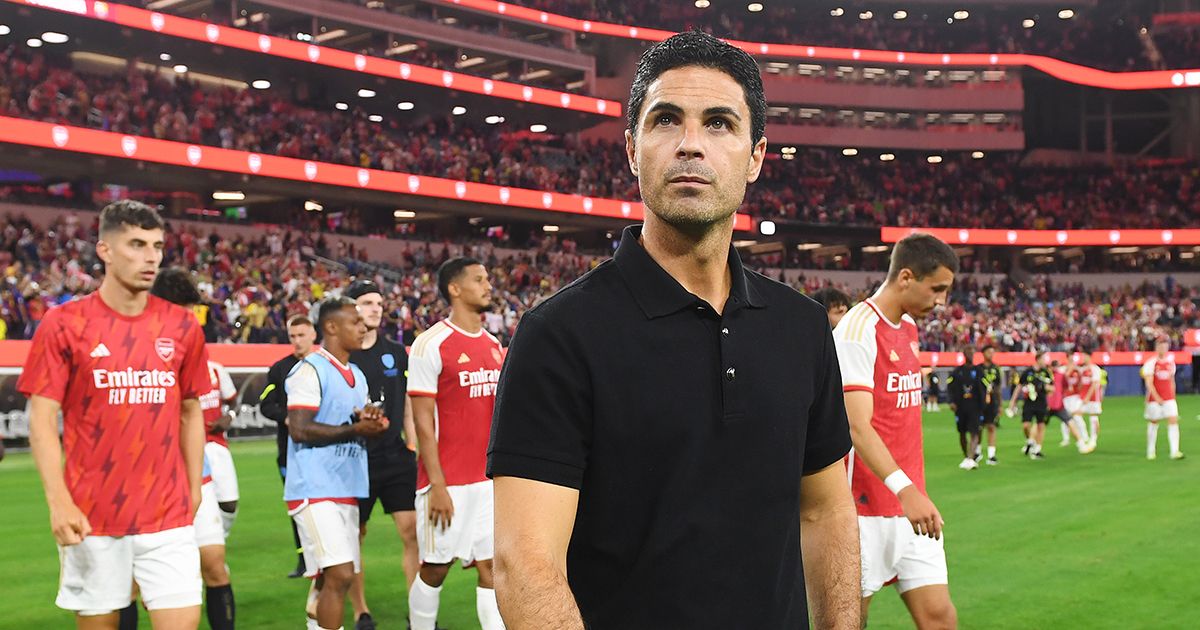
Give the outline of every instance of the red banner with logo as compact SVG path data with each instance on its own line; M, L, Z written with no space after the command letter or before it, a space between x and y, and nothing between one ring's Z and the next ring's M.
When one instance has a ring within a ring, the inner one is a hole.
M1020 230L952 228L882 227L881 240L887 243L894 243L913 233L925 233L933 235L951 245L998 245L1051 247L1094 246L1179 246L1200 245L1200 229L1120 229L1098 230Z

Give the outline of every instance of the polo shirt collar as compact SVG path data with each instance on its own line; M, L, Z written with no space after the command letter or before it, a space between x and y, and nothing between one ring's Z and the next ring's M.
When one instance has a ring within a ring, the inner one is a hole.
M663 269L646 251L639 241L642 225L631 225L623 231L621 242L614 256L614 262L642 311L650 319L665 316L696 305L700 298L689 292ZM747 275L736 249L731 246L728 260L730 267L732 283L728 308L735 308L744 305L754 308L763 308L767 305L760 292L747 279Z

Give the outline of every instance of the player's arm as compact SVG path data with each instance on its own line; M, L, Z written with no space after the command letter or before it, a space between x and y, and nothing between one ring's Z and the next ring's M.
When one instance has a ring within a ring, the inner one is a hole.
M229 407L223 409L209 430L215 434L223 434L230 428L236 416L234 408L237 398L237 389L228 371L222 366L217 366L219 396L222 404Z
M805 583L811 585L808 591L809 605L814 627L821 628L856 630L860 629L860 588L861 570L857 514L845 477L845 464L840 460L820 470L802 477L800 486L801 550L804 561Z
M441 465L437 439L435 418L436 400L433 396L412 396L412 405L418 448L418 456L430 482L429 518L433 524L449 528L454 514L454 506L448 491L445 475Z
M195 398L187 398L181 401L180 420L181 418L180 448L183 456L191 493L192 513L194 514L199 507L201 496L201 489L203 462L203 452L206 439L205 434L205 423L199 400Z
M57 543L61 545L72 545L80 543L92 530L87 518L74 502L66 485L63 470L62 449L57 420L61 404L53 399L33 394L30 399L29 427L31 452L40 476L50 514L50 524Z
M410 451L417 451L417 436L412 402L412 398L406 394L405 398L403 424L404 436L406 445Z
M582 618L567 581L566 558L577 510L579 492L572 488L522 478L500 476L495 478L495 575L497 599L507 628L515 630L550 628L569 630L584 630ZM840 485L846 485L843 477Z
M960 399L960 391L961 387L959 381L952 372L948 377L946 394L949 400L949 405L952 411L957 411L957 406Z
M895 492L915 533L940 538L944 522L935 505L908 478L900 468L871 424L874 399L871 391L852 390L845 393L845 404L856 457L860 458L872 472Z
M266 417L278 423L287 420L286 395L284 381L280 364L276 363L269 369L267 377L267 384L260 396L259 407L261 413Z
M1020 396L1025 384L1025 379L1022 377L1018 382L1016 386L1012 388L1012 393L1008 402L1008 407L1011 409L1015 408L1017 400Z
M358 422L340 425L328 425L315 420L317 410L305 408L292 408L288 410L287 423L289 434L294 442L315 446L319 446L348 441L361 436L375 435L384 429L382 413L369 407L357 412Z
M1154 385L1154 372L1150 368L1150 364L1147 364L1142 367L1141 373L1150 401L1151 402L1160 403L1164 402L1162 398L1158 393L1157 389Z

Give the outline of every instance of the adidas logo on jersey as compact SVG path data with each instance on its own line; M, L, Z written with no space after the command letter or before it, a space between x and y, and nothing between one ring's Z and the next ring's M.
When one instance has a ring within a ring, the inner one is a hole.
M898 361L899 357L895 350L891 350L889 356L890 360L894 361Z
M465 353L461 353L458 359L458 363L459 365L471 362L469 356Z
M92 350L89 356L92 358L103 358L112 356L110 352L105 345L101 342Z

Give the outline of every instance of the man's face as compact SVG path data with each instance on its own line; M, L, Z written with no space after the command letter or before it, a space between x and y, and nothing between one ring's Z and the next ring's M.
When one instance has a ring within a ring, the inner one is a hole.
M328 328L331 336L337 338L341 346L346 350L352 351L361 350L367 333L367 327L363 317L357 309L348 306L339 310L337 315L329 319L330 323Z
M457 279L450 283L451 295L457 298L461 303L479 313L485 312L491 305L492 288L490 284L486 268L482 265L472 265L464 269Z
M356 300L357 308L363 319L369 331L378 329L381 323L383 311L383 297L378 293L370 293L360 296Z
M754 144L751 140L751 116L741 85L724 71L696 66L686 66L665 72L649 85L635 133L626 130L626 150L632 173L638 177L641 194L647 208L656 218L680 229L702 228L730 219L743 202L746 185L759 177L767 143L765 137Z
M316 332L313 326L306 324L292 325L288 329L289 340L293 348L294 355L301 358L308 355L311 351L316 339Z
M138 227L125 225L103 234L97 244L97 254L106 265L106 274L131 291L147 291L152 287L163 258L164 234L162 229L145 229Z
M993 363L993 357L995 353L994 349L988 348L983 351L983 355L984 359L987 363Z
M964 360L964 365L974 365L974 360L975 352L973 348L968 347L963 350Z
M1158 357L1162 358L1166 356L1169 350L1169 341L1161 340L1157 342L1155 347Z
M926 316L935 308L946 304L949 290L954 280L954 273L944 266L939 266L935 271L920 279L916 278L909 269L902 269L897 279L902 292L903 310L913 318L922 318Z
M839 323L848 310L848 306L843 304L839 304L831 307L828 311L828 317L830 322L831 328L836 328Z

